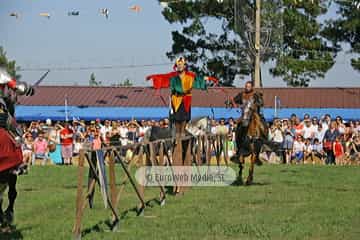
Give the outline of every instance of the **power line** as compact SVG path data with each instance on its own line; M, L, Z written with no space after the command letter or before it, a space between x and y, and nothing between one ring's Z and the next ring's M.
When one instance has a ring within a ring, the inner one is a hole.
M34 71L49 71L47 70L54 71L73 71L90 70L94 70L113 69L117 69L138 68L150 67L159 66L167 66L173 64L170 62L163 62L165 63L145 64L139 64L119 65L112 65L96 66L92 66L72 67L29 67L21 68L18 70L19 72Z

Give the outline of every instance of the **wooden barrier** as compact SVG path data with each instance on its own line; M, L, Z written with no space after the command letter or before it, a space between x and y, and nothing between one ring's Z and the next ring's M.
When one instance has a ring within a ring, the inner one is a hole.
M220 156L223 151L225 162L228 165L227 152L227 143L222 141L227 138L212 135L201 136L196 139L190 136L187 136L180 139L181 142L188 140L186 148L185 158L182 160L182 144L178 144L168 149L164 145L169 141L174 142L173 138L159 140L145 143L137 143L130 146L108 147L101 149L108 158L109 183L110 193L105 191L106 202L112 214L111 225L111 230L116 230L119 222L119 218L117 210L126 185L129 181L140 202L138 206L138 215L142 215L146 206L145 197L145 186L138 186L131 174L131 168L136 165L136 158L142 167L149 166L154 166L169 165L174 175L173 165L182 165L189 166L193 164L198 166L203 164L203 155L206 154L206 164L211 165L211 151L214 150L217 160L217 164L220 165ZM94 193L96 184L100 184L97 166L93 160L94 152L88 148L80 151L78 166L78 178L76 202L75 221L73 229L74 239L81 239L82 232L81 227L82 220L86 207L91 205L92 198ZM137 149L138 153L133 155L126 166L120 154L121 150L130 148ZM83 193L85 163L85 159L87 161L92 178L88 180L88 189L85 197ZM119 162L120 165L125 174L120 183L119 190L116 186L116 179L115 162ZM160 198L159 202L162 207L165 203L166 195L165 187L160 184ZM98 161L98 154L96 154L96 164ZM170 159L169 152L173 153ZM197 141L195 146L191 145ZM183 187L182 191L188 188ZM155 151L158 146L159 151Z

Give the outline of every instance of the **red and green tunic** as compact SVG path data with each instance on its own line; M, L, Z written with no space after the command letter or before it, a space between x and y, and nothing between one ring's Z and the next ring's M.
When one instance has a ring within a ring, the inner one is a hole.
M198 76L194 73L189 71L185 71L184 73L173 72L166 74L161 74L148 76L147 79L152 79L154 88L158 89L161 88L170 88L171 92L171 104L175 121L189 121L191 118L191 107L192 93L192 89L199 89L206 90L207 88L205 78L206 77Z

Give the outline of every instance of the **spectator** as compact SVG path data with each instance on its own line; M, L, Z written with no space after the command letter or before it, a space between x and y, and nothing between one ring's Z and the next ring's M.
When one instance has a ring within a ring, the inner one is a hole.
M221 118L219 123L220 124L216 126L216 134L225 135L227 135L229 131L227 126L225 124L225 119L223 118Z
M100 126L100 130L101 136L103 139L104 142L106 139L106 133L110 132L109 133L112 131L112 127L109 120L105 120L104 125L102 126Z
M298 135L295 140L293 146L293 151L296 162L297 163L299 164L304 158L304 154L305 146L303 141L303 137L300 135Z
M292 150L293 150L294 136L290 130L288 129L289 130L285 130L285 135L284 139L283 148L285 150L284 155L285 153L285 163L289 164L291 162Z
M333 150L335 158L335 164L338 165L343 165L344 153L344 149L342 144L340 140L340 136L337 136L333 144Z
M352 140L349 144L348 149L349 156L349 160L353 162L357 162L360 163L360 137L357 135L355 135Z
M43 160L42 165L46 165L45 164L49 158L48 155L48 143L44 137L44 133L42 132L38 132L38 137L35 139L34 144L34 153L32 161L32 163L34 166L36 158L37 159L41 159Z
M312 141L313 137L314 139L315 130L310 119L308 118L304 120L304 125L302 130L302 134L305 140L306 139L310 139Z
M31 133L28 132L24 134L24 137L25 139L22 145L23 161L28 167L32 162L33 148L33 139Z
M322 148L323 144L322 144L325 134L326 130L324 129L322 124L320 124L317 126L317 130L314 133L314 138L317 139L318 139L319 143L321 146Z
M346 128L341 117L339 116L337 116L336 119L337 128L340 134L344 134L345 132L345 128Z
M55 151L49 153L49 156L52 161L56 164L62 164L61 149L60 130L61 132L62 127L60 124L56 124L55 127L53 127L49 128L49 134L48 136L49 144L55 144Z
M35 139L38 137L39 128L38 127L38 123L36 122L31 122L29 132L30 130L31 135L32 133L32 138Z
M311 142L312 142L312 139L308 138L306 140L305 138L304 149L304 163L310 158L312 163L314 164L315 163L313 157L312 152L313 154L313 150Z
M325 155L325 153L322 146L322 142L317 138L316 139L315 137L314 142L312 146L312 149L315 157L318 157L321 161L322 162L323 162ZM321 126L320 124L319 126Z
M70 165L72 164L73 146L73 131L70 127L68 122L67 121L64 125L64 130L63 128L60 132L61 142L61 148L62 156L65 165Z
M324 148L325 151L327 156L326 160L326 164L335 164L335 158L333 148L333 144L336 139L340 134L338 130L336 129L337 125L336 121L332 121L330 124L330 128L325 132L323 144Z

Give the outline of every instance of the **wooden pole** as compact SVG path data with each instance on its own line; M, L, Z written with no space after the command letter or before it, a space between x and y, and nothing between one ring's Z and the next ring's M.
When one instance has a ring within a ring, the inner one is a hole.
M78 183L77 188L76 207L76 217L74 226L73 230L74 238L77 239L81 239L81 223L83 212L82 202L83 196L82 198L83 192L83 188L84 168L84 150L80 150L80 154L78 168Z
M261 9L261 0L255 0L256 5L255 16L255 48L256 52L255 57L255 66L254 87L257 88L261 87L260 78L260 42L261 22L261 13L260 15Z

